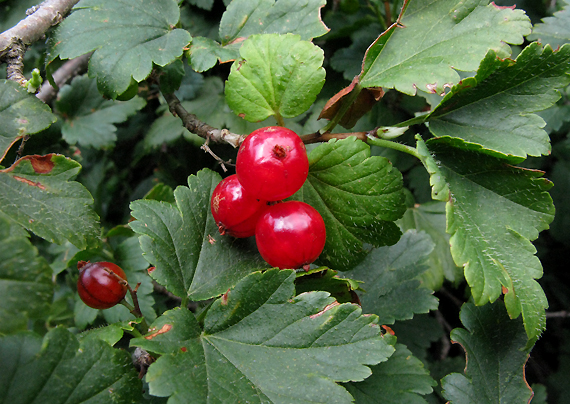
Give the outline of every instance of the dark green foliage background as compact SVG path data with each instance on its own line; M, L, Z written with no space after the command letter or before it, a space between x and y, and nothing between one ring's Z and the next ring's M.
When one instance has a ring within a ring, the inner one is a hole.
M204 140L185 130L179 120L167 114L167 107L159 102L159 88L151 82L141 82L138 100L122 106L118 115L109 112L116 101L102 98L83 102L77 92L97 94L97 84L83 76L64 88L53 110L58 122L29 139L25 147L25 155L60 153L77 161L82 167L77 179L94 197L93 209L100 218L106 244L103 250L94 244L80 252L89 243L83 240L56 246L34 235L28 243L14 242L40 274L44 284L49 262L60 289L49 309L34 301L43 316L30 319L30 328L42 335L53 326L75 327L78 332L87 326L127 320L128 313L116 309L103 316L75 303L73 266L80 260L123 259L135 278L147 279L141 288L141 304L148 320L179 305L180 300L168 294L152 293L152 285L145 273L147 262L141 259L142 252L150 254L151 247L144 242L139 256L124 256L137 236L148 232L140 222L131 229L124 225L131 220L152 216L147 209L167 206L168 214L182 222L172 204L190 191L186 188L204 177L210 182L206 194L225 173L216 160L199 148ZM367 305L387 311L380 324L392 324L398 338L392 362L377 364L369 383L385 383L385 397L401 398L402 391L390 391L390 365L419 375L422 384L405 386L405 396L414 403L464 402L452 389L454 381L476 395L476 389L464 375L464 352L458 344L449 345L450 329L468 327L453 335L463 344L480 330L468 326L476 315L471 304L462 306L471 293L449 254L443 203L432 202L429 177L419 161L394 150L372 147L370 156L355 143L346 153L361 154L374 171L382 167L395 182L401 179L387 162L386 157L401 173L405 191L389 200L396 207L384 213L375 200L359 204L369 214L386 221L383 228L345 230L340 240L360 248L361 252L336 258L345 261L338 270L357 269L340 275L355 281L367 279L365 258L377 263L400 252L403 244L396 244L394 219L401 217L404 198L410 208L399 224L402 229L424 230L431 238L405 232L401 243L415 242L415 255L397 264L411 272L392 290L371 289L362 302L365 313ZM570 252L570 86L554 107L538 113L546 122L552 151L548 156L527 158L520 166L544 171L555 187L547 189L557 209L553 223L533 242L545 274L537 281L548 299L546 329L532 350L526 365L526 380L537 392L532 402L541 403L546 389L548 403L570 403L570 390L567 381L570 376L570 277L567 258ZM285 120L285 125L301 134L313 133L323 125L315 120L324 103L358 74L364 52L376 36L369 33L384 31L383 1L342 0L328 3L320 12L331 31L325 36L315 16L302 35L303 40L319 37L313 42L324 50L326 81L312 108L298 116ZM163 89L173 88L185 107L210 125L245 134L259 127L276 123L271 118L263 123L249 123L233 115L225 100L223 86L230 73L230 63L217 64L211 53L196 50L188 53L183 64L177 62L164 68ZM219 44L217 28L227 1L181 1L180 27L188 30L205 50L216 49L218 59L227 61L240 55L230 42L244 33L229 30ZM422 93L425 98L390 91L351 130L367 130L415 119L412 123L421 123L415 115L440 102L436 96ZM0 33L15 25L38 0L0 0ZM515 2L535 24L565 7L565 1L525 0ZM334 171L334 164L324 162L323 174L313 170L304 189L293 198L325 206L319 192L320 176ZM37 66L45 77L46 45L40 41L31 46L25 57L26 74ZM374 402L368 384L350 383L345 386L360 403ZM446 377L443 388L449 388L449 396L442 395L440 386L434 386L427 375L418 371L420 359L436 382L453 372L460 374ZM217 156L226 161L235 157L235 149L228 145L211 145ZM508 318L500 302L484 309L506 323ZM416 290L421 281L435 290L440 304L435 314L419 314L438 306L428 289ZM253 269L264 266L244 246L244 257ZM90 134L72 128L78 122L88 126L103 125ZM128 363L128 359L109 350L104 353L118 364ZM12 242L18 230L0 231L0 240ZM17 147L12 147L1 164L8 166L15 160ZM350 290L348 280L341 285L343 298L364 292ZM522 335L520 318L504 332ZM236 282L248 269L239 266L229 282ZM191 200L207 211L208 201L203 196ZM527 350L510 360L522 367ZM103 84L98 88L112 99L118 95ZM415 146L413 135L406 134L397 140ZM91 141L99 129L105 133L104 141L97 143ZM533 155L549 152L545 138L542 143ZM223 253L227 240L215 247L212 257ZM349 183L350 176L333 175L338 184ZM535 37L529 36L523 45L513 47L515 56ZM207 234L193 234L192 242L199 245ZM118 86L125 89L130 81L128 75L120 78ZM173 295L181 296L188 290L166 287ZM523 159L525 152L511 154L513 164ZM50 118L43 115L37 131L49 124ZM30 336L30 344L39 349L41 339ZM498 6L512 6L513 0L497 0ZM123 377L138 387L135 373ZM128 349L128 341L118 338L118 347ZM160 365L179 360L164 356ZM223 292L227 284L220 282L215 293ZM570 24L567 11L558 16ZM433 128L444 125L434 116ZM427 132L424 126L416 125L415 132ZM525 341L519 340L513 350L524 347ZM0 65L0 79L5 78L5 67ZM204 227L216 231L211 220ZM481 352L473 348L467 352L476 356ZM196 303L192 308L200 310L205 303ZM91 108L99 110L100 115L90 114ZM335 220L333 209L326 220ZM264 33L249 26L250 33ZM70 171L75 170L75 163L68 162ZM407 298L393 304L401 294ZM432 151L438 149L437 142L432 142ZM520 398L517 389L510 397ZM414 355L412 364L404 358ZM302 277L296 280L303 290ZM0 227L6 222L0 214ZM231 254L224 263L231 265ZM334 150L335 141L326 147ZM365 172L361 166L353 172ZM154 201L136 201L145 197ZM215 273L218 266L207 268ZM153 66L160 70L160 60ZM4 128L0 128L0 144Z

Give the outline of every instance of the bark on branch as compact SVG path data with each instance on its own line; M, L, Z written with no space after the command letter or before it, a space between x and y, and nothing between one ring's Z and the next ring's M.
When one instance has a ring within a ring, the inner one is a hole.
M7 78L24 85L26 80L23 74L23 59L27 46L41 39L50 27L60 22L63 18L79 0L47 0L42 3L28 10L28 16L22 20L15 26L0 34L0 63L6 62L7 66Z
M218 143L227 143L236 148L242 143L246 136L233 133L226 129L217 129L199 120L195 115L188 112L182 105L180 101L173 93L163 95L168 104L170 110L173 115L177 116L182 120L184 125L190 132L194 133L203 138Z
M52 26L60 22L63 18L79 0L47 0L42 3L24 19L20 21L17 25L6 31L0 34L0 59L4 58L7 52L12 48L14 43L20 41L24 44L28 45L42 38L46 31Z

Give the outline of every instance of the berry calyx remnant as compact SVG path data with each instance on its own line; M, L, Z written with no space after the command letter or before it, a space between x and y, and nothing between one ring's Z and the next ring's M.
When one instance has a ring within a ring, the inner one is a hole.
M258 219L266 206L266 201L255 198L245 189L238 180L238 176L234 174L221 181L215 188L211 198L211 210L219 231L223 235L228 234L234 237L243 238L255 235L255 227Z
M255 233L258 250L265 261L272 266L282 269L297 269L310 264L316 260L323 250L326 239L326 233L325 224L320 214L312 207L304 202L294 201L289 201L269 206L260 217L257 224Z
M79 278L77 284L78 293L82 301L88 306L95 309L106 309L114 306L120 302L125 297L127 290L127 282L125 273L120 267L113 263L109 262L100 262L92 263L81 261L77 264L80 271Z
M301 188L307 177L309 169L309 162L304 144L296 133L284 127L273 126L254 130L243 142L238 152L236 164L236 170L239 181L247 191L257 198L269 201L277 201L291 196Z

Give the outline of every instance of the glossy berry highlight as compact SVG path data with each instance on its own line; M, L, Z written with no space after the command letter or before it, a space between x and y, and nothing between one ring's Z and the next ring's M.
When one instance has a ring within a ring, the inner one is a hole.
M238 180L237 175L234 174L221 181L215 188L211 198L211 211L220 233L223 235L227 234L239 238L249 237L254 235L257 221L266 206L266 201L255 198L245 189Z
M274 126L259 129L254 131L244 140L238 152L236 164L236 171L240 182L254 197L269 201L277 201L291 196L301 188L307 177L309 169L309 163L305 147L299 136L294 132L286 128Z
M106 309L115 306L125 297L127 290L126 276L123 270L118 266L110 262L104 262L88 263L81 261L77 264L80 271L79 278L77 284L78 293L82 301L88 306L95 309Z
M314 262L322 252L326 239L326 233L325 224L320 214L312 207L304 202L290 201L269 206L260 218L256 227L256 241L259 252L265 261L272 266L282 269L294 269L301 268Z

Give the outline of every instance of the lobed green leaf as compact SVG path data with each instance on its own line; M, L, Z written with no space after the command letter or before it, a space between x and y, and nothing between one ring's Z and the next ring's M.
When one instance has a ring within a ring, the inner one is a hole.
M464 304L461 310L460 317L466 329L454 329L451 333L452 341L461 344L466 353L466 362L465 375L453 373L445 377L442 381L443 395L452 404L458 404L478 402L493 403L522 403L530 402L532 395L532 391L526 381L524 369L531 346L527 346L527 341L523 326L522 321L509 319L503 303L498 301L482 307L477 307L471 303Z
M415 95L417 89L431 93L442 93L445 88L459 82L460 76L456 71L474 71L490 48L502 57L510 56L510 47L506 44L521 44L531 28L531 23L523 11L497 7L494 3L484 6L485 1L469 2L470 6L456 11L458 0L414 0L407 3L397 24L393 25L374 42L368 50L363 65L360 82L363 87L373 87L380 86L395 89L406 94Z
M6 334L27 329L29 319L41 319L48 315L53 296L52 271L46 260L39 256L37 250L26 236L12 234L10 221L0 216L0 334Z
M297 116L304 112L313 104L325 81L325 71L322 67L324 59L323 50L309 42L301 40L300 36L289 34L284 35L272 34L252 36L243 43L240 49L241 59L234 63L227 81L225 89L226 99L229 106L236 114L251 122L261 121L271 116L276 116L278 120L282 118L289 118Z
M117 127L113 124L122 123L146 105L146 100L136 96L128 101L118 101L106 100L98 93L96 81L84 76L74 77L72 83L61 88L55 106L57 112L64 117L64 124L61 130L64 140L71 144L78 143L83 146L98 148L108 148L114 146L117 139L116 133Z
M181 56L184 48L192 41L190 35L186 30L174 28L180 17L180 10L175 0L81 0L73 9L72 14L60 23L49 43L49 62L53 61L58 56L62 59L69 59L94 51L89 64L89 76L97 78L97 84L100 92L112 99L125 92L133 79L138 82L142 81L150 74L154 64L164 66Z
M394 246L376 248L359 264L351 271L344 274L348 277L362 282L361 288L364 292L358 291L363 310L378 315L381 324L392 324L397 320L411 319L417 313L425 313L438 308L438 301L433 295L433 291L422 286L417 277L429 269L425 262L435 246L427 234L411 230L406 232Z
M132 214L137 220L129 223L133 230L138 233L144 257L156 268L150 272L151 277L173 294L182 297L187 296L193 300L205 300L223 293L245 275L255 270L266 266L256 252L252 250L247 240L242 240L220 235L216 224L210 212L210 202L211 194L221 178L216 172L205 169L188 178L188 187L180 186L174 191L176 206L170 203L150 200L139 200L131 203Z
M548 44L555 49L564 45L570 42L570 8L567 4L563 9L555 13L550 17L543 18L542 22L534 25L532 33L526 37L529 40L536 40L544 45Z
M62 328L53 328L43 339L31 333L19 334L0 338L0 368L3 376L0 382L0 403L22 404L34 402L47 402L55 404L103 403L108 402L128 404L140 400L142 387L127 352L113 348L101 340L94 338L88 338L85 344L79 344L74 336L68 331Z
M44 156L32 155L23 157L6 170L0 170L0 203L3 213L22 226L39 236L53 243L62 244L67 240L80 249L88 247L100 244L98 216L88 205L93 204L93 199L83 185L71 180L77 175L81 167L77 162L61 155L49 154Z
M337 270L345 271L351 269L365 258L369 252L364 243L376 246L388 245L396 243L401 233L394 221L401 217L405 211L403 186L401 175L385 157L370 156L370 146L353 137L342 140L333 140L320 145L309 153L310 170L308 178L303 187L292 198L308 203L318 210L325 222L327 233L327 241L318 262Z
M25 136L36 133L50 126L56 119L49 107L34 96L28 93L26 89L14 81L0 80L0 122L2 122L0 129L0 163L12 145Z
M536 239L540 231L547 229L554 216L554 207L547 191L552 185L548 180L541 178L542 172L507 165L504 160L452 146L444 139L433 139L427 142L427 146L437 161L442 175L450 190L450 199L447 204L447 230L451 235L451 252L456 264L464 266L465 277L470 286L475 303L479 305L495 301L504 291L506 306L510 316L514 318L522 313L528 336L531 340L539 336L545 326L545 316L544 309L548 306L542 287L534 280L542 276L542 268L540 262L534 254L536 250L530 241Z
M395 352L387 361L372 367L372 375L362 382L345 384L347 389L353 396L358 404L369 404L390 402L395 403L424 404L428 402L420 396L431 393L437 382L430 377L429 371L425 368L423 363L410 352L405 345L395 343Z
M558 89L570 85L570 44L555 52L548 46L543 49L537 42L525 47L515 61L498 59L495 51L490 51L482 62L475 77L464 79L449 92L442 101L425 119L429 124L430 131L437 137L448 137L462 139L465 143L464 148L469 148L500 157L508 158L512 162L520 162L529 155L534 156L550 154L550 144L547 132L542 129L545 125L544 119L533 113L553 106L560 97Z
M162 355L149 369L146 378L149 383L151 395L170 396L172 401L191 401L198 403L236 401L280 403L309 403L313 402L352 403L352 396L335 382L359 381L371 375L369 366L386 360L394 350L387 338L381 337L376 316L363 316L358 306L350 304L339 304L325 292L310 292L294 297L294 271L273 269L263 273L254 273L245 278L214 303L205 315L203 332L192 313L186 310L177 309L167 312L153 324L151 332L144 338L133 339L130 344Z

